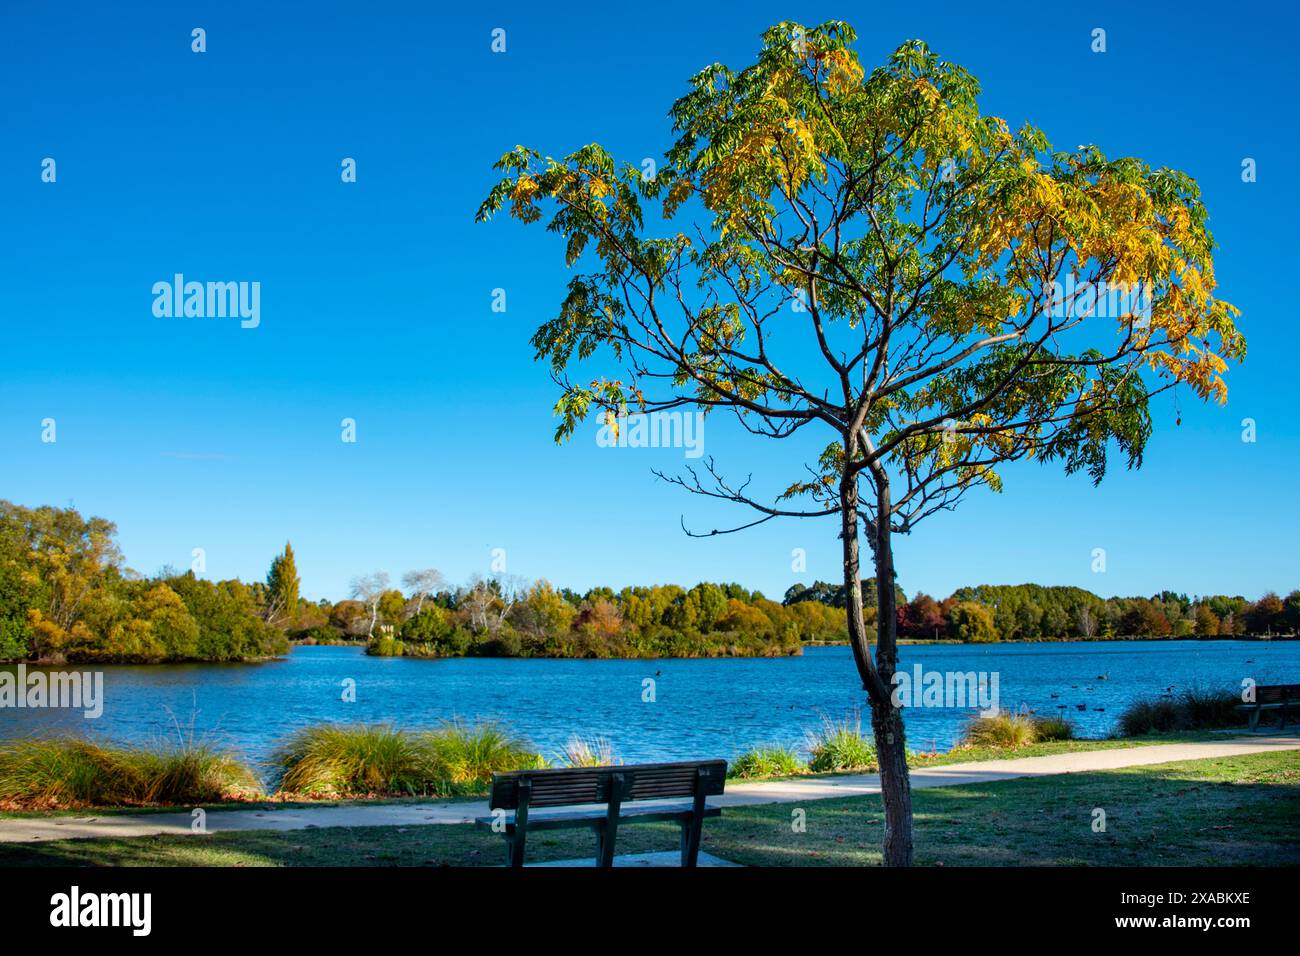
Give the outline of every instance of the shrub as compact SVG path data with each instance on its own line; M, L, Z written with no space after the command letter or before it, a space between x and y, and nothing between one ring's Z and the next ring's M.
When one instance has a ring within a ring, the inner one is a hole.
M856 711L851 715L836 722L825 716L820 729L806 732L807 748L811 756L808 767L812 772L823 772L847 770L872 770L877 768L876 751L873 743L862 736L860 712Z
M400 657L404 655L405 645L403 641L388 637L374 637L367 647L367 654L374 656L385 656Z
M806 770L794 749L780 746L760 746L743 754L732 762L728 770L728 777L742 779L798 775Z
M574 735L566 743L561 752L556 755L560 765L566 767L587 767L608 766L623 762L615 756L612 745L607 738L600 736L589 738Z
M115 747L76 737L12 740L0 744L0 803L22 808L83 807L162 804L208 803L256 796L260 790L255 774L230 753L204 744L188 743L150 747Z
M293 642L311 645L332 645L345 643L341 632L327 625L314 625L314 626L292 630L288 635Z

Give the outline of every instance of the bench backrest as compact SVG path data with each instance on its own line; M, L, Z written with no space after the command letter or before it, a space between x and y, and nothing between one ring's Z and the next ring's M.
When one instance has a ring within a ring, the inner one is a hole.
M1269 704L1293 701L1300 702L1300 683L1290 685L1257 685L1255 689L1255 702L1261 704Z
M705 796L723 794L727 767L725 759L671 763L516 771L493 775L490 802L491 809L517 809L520 802L520 784L527 781L528 805L532 807L548 807L609 802L616 785L621 785L623 802L664 798L695 796L698 792Z

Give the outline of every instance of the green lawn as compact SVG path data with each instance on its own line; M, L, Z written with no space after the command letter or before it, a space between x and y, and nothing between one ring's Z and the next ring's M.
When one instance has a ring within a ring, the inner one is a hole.
M1117 770L922 790L915 793L917 862L924 865L1207 865L1300 864L1300 750ZM281 833L247 832L208 835L0 845L0 866L52 864L260 866L379 865L500 865L504 856L501 838L461 824L408 827L324 828ZM705 851L749 866L877 865L881 822L878 797L867 797L727 809L722 818L705 824ZM588 832L543 832L530 840L529 860L585 857L594 854L594 839ZM676 827L647 825L624 828L619 835L619 852L677 849ZM1092 832L1093 808L1106 810L1106 833ZM806 812L806 832L794 833L791 823L796 808Z

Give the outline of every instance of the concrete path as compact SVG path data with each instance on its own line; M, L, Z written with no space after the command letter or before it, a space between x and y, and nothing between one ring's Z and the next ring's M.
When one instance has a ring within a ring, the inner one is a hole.
M611 865L618 868L626 867L645 868L681 868L680 851L665 851L636 854L616 854ZM525 868L540 867L589 868L593 867L593 859L587 858L578 859L524 863ZM738 868L742 865L699 851L696 867L703 868Z
M1218 741L1144 746L914 768L910 776L914 789L1150 765L1186 760L1215 758L1300 749L1300 732L1281 734L1233 737ZM206 814L206 833L242 830L286 831L322 827L400 826L466 823L489 813L485 800L458 800L415 803L273 809L216 810ZM188 812L33 817L0 819L0 844L78 838L119 838L192 833L193 816ZM726 793L709 801L722 807L803 801L876 794L881 789L876 773L749 783L729 782Z

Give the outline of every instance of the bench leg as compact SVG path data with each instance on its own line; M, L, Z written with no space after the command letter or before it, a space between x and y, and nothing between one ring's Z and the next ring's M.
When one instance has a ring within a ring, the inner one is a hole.
M620 773L615 773L612 778L604 825L597 825L597 867L610 868L613 864L621 805L630 785L630 780Z
M703 819L702 814L696 814L690 819L683 822L681 829L681 865L685 868L696 868L702 837L702 827Z
M1255 732L1257 728L1260 717L1261 711L1259 707L1257 707L1250 712L1249 724L1248 728L1250 732Z
M682 824L682 868L696 868L701 841L705 804L705 796L703 786L703 779L697 769L695 792L693 800L693 811L691 817Z
M604 826L599 826L595 828L597 844L596 867L607 868L612 867L615 852L616 834L608 833Z
M519 800L516 808L513 833L507 833L508 845L508 865L513 868L523 867L524 861L529 805L531 800L532 784L531 779L525 778L519 783Z
M525 833L517 831L515 834L507 837L507 862L509 867L523 867L525 851Z

